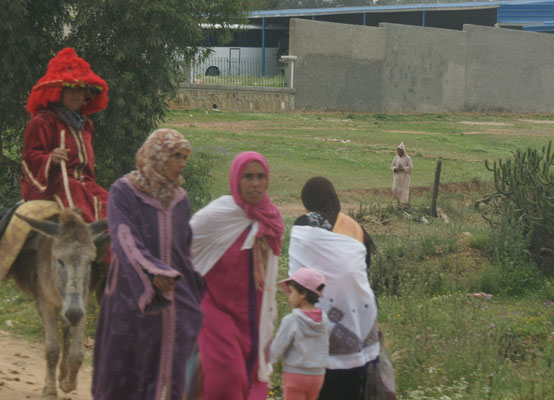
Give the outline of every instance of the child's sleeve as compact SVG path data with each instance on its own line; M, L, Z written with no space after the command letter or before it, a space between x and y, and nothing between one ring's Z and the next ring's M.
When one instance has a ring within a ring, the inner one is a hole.
M277 333L271 345L270 352L270 358L271 364L275 364L283 355L286 351L292 342L294 337L294 326L293 322L294 322L292 314L289 314L283 318L280 325Z

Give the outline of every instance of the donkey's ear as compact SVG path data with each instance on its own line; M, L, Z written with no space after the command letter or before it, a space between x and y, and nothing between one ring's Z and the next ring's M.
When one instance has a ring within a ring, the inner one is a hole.
M107 219L103 219L92 223L88 225L89 231L91 235L91 236L95 236L105 231L108 227L108 223Z
M16 213L15 215L19 218L23 220L31 226L33 230L37 231L51 237L58 236L60 233L60 224L50 221L41 221L30 218Z
M104 233L94 238L94 243L96 247L96 257L95 261L98 263L104 260L106 257L111 241L110 234L108 233Z

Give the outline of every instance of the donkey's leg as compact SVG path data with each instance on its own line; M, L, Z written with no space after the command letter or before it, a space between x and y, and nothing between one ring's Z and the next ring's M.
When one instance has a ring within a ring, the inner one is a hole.
M84 359L83 340L86 318L82 318L80 322L75 327L69 327L69 332L70 340L68 362L68 373L60 383L60 388L66 393L76 389L77 385L77 375Z
M69 330L69 326L62 323L62 337L63 335L62 344L62 358L60 364L60 370L58 378L60 382L67 376L69 368L68 358L69 350L71 339L70 331Z
M42 320L44 331L44 337L46 361L47 366L45 384L43 391L43 396L49 400L52 399L57 399L56 378L55 380L56 369L59 358L59 349L60 351L57 335L57 311L51 306L47 304L39 302L38 305L39 313Z

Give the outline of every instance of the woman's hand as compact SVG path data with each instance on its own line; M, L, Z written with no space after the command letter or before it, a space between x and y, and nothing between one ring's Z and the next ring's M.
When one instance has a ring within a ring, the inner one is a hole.
M51 157L52 163L57 165L61 163L61 161L68 161L68 154L67 150L61 148L57 148L53 150Z
M173 291L175 282L175 280L176 279L157 275L159 276L154 277L153 283L160 291L164 292L169 291Z

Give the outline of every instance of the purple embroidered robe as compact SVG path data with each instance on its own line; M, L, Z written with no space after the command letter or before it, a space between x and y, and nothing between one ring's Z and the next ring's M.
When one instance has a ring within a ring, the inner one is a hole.
M99 314L96 335L92 392L95 400L131 399L136 400L182 400L185 380L185 364L201 326L202 316L200 305L202 297L202 277L193 269L190 254L192 232L189 225L190 213L189 201L184 191L179 191L166 211L157 200L138 190L125 176L116 182L110 190L108 205L109 226L112 239L112 256L109 275ZM161 292L151 284L151 278L157 275L177 278L173 292Z

